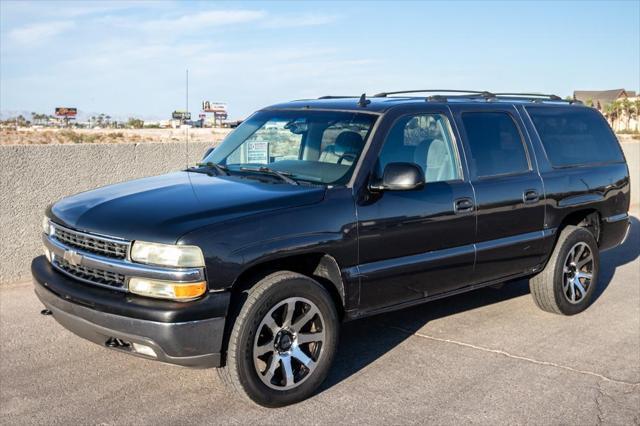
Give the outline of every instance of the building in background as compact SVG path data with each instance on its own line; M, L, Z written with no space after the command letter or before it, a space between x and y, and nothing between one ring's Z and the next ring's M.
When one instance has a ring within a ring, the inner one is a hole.
M639 118L640 110L640 98L635 91L620 89L593 91L576 90L573 94L573 98L582 102L586 105L593 107L602 113L616 132L636 132L640 131L640 122Z
M635 97L635 91L627 91L624 89L613 89L611 90L590 91L578 90L574 91L573 98L582 102L586 105L591 106L603 112L605 106L614 102L631 97Z

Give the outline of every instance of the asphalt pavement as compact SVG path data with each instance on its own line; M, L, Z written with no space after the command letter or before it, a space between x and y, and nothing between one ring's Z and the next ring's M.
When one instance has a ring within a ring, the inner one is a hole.
M339 353L326 384L314 397L297 405L279 409L266 409L246 405L230 396L213 370L194 370L147 361L108 350L78 338L58 325L53 318L40 315L41 306L28 282L0 287L0 424L330 424L462 424L640 424L640 221L634 217L632 232L624 245L602 254L600 282L595 303L586 311L570 318L542 312L533 303L525 280L506 284L500 289L488 288L396 312L348 323L343 326Z

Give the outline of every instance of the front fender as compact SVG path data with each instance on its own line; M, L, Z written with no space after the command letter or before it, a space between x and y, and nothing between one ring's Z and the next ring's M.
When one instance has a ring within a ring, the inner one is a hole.
M335 188L328 191L325 199L316 204L279 210L261 215L254 215L191 232L180 238L180 244L192 244L201 247L205 256L207 280L211 289L223 289L231 287L243 273L259 264L297 255L315 253L331 255L339 265L342 271L357 266L357 227L354 204L350 188Z

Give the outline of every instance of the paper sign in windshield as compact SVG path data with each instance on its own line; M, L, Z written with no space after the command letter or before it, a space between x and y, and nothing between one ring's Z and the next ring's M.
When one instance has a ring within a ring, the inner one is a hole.
M249 142L247 148L247 163L269 164L269 143L265 141L256 141L254 142Z

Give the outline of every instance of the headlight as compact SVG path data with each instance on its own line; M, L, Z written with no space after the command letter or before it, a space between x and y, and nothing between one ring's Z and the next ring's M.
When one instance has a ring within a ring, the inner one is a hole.
M196 298L204 294L206 287L205 281L192 283L180 283L168 281L155 280L143 278L133 277L129 279L129 291L136 294L157 298L169 299L181 301L184 301Z
M175 267L204 267L204 258L201 250L198 246L178 245L170 245L140 241L135 241L131 249L131 260L143 263Z
M45 216L42 221L42 225L43 233L49 235L51 231L50 222L48 218L48 217Z

